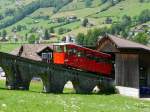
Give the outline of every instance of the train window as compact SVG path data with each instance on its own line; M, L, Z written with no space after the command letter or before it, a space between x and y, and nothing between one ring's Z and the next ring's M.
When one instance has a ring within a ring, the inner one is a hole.
M80 57L85 57L85 55L84 51L78 51L77 56Z
M86 57L91 60L93 60L93 55L91 54L87 54Z
M70 48L69 50L68 48L68 53L69 55L73 55L77 53L77 50L74 48Z
M99 57L97 61L98 62L105 62L104 58L100 57Z
M55 46L55 51L58 52L63 52L64 50L64 46Z
M64 52L67 52L67 46L64 46Z

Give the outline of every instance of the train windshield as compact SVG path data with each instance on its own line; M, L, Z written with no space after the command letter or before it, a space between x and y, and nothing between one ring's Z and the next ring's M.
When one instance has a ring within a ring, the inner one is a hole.
M62 45L54 45L54 51L57 52L66 52L67 51L66 46Z

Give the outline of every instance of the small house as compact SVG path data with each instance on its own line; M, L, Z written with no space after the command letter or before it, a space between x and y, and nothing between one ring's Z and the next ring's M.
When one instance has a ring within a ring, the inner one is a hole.
M12 52L10 53L14 55L15 55L29 59L31 59L37 61L44 61L50 63L52 60L53 49L51 45L45 44L26 44L24 45L23 45L19 48L15 50Z
M113 57L114 65L114 69L115 73L114 73L116 89L117 89L119 93L124 95L136 97L145 97L150 96L150 47L148 47L144 45L130 41L125 39L110 35L106 35L100 39L98 43L97 50L100 51L111 54Z

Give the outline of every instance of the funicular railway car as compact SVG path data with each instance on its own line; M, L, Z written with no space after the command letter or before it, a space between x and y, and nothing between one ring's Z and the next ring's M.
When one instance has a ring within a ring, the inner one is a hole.
M54 52L53 55L53 60L54 64L59 64L64 65L68 67L71 67L76 69L80 69L80 70L92 72L105 75L105 76L109 76L111 74L112 70L111 55L100 52L84 47L75 44L65 43L61 43L59 44L54 44L53 47Z

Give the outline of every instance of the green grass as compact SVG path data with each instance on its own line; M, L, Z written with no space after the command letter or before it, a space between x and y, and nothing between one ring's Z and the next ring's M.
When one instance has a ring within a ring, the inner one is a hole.
M8 53L12 51L21 46L21 44L14 43L16 44L10 43L0 43L0 52L4 52Z
M46 8L40 8L30 15L29 15L22 20L6 28L9 37L13 37L14 33L12 32L12 28L17 26L18 25L24 25L28 28L25 30L23 30L17 33L18 36L25 37L25 34L30 32L29 31L34 27L35 28L42 28L44 29L57 26L59 27L55 28L57 35L59 34L57 32L60 27L67 28L72 29L72 31L62 35L59 35L61 37L65 35L70 34L76 35L81 32L85 33L88 31L87 30L99 27L107 26L109 27L110 25L105 24L106 17L110 16L113 20L113 22L117 22L120 21L123 15L128 15L132 17L137 16L145 9L150 9L150 2L148 3L140 3L139 0L125 0L121 2L114 6L112 6L106 10L102 12L99 12L103 9L104 9L110 5L108 2L101 4L100 0L93 0L92 5L90 8L85 7L85 5L84 0L72 0L74 1L70 3L63 7L55 14L53 14L53 9L52 7ZM61 24L59 23L50 23L50 20L47 20L39 19L36 20L32 19L40 15L41 16L49 16L49 19L64 17L70 16L73 15L77 16L78 18L82 20L86 17L93 23L95 23L95 26L90 28L86 28L82 27L81 22L82 21L78 22L72 23L62 26L59 26ZM15 4L15 2L12 2L8 0L4 1L0 0L0 12L4 12L6 8L12 7L16 7ZM35 0L23 0L24 4L27 4ZM8 19L12 17L8 17L4 19ZM6 7L6 4L10 4L8 5ZM3 31L1 30L0 30L1 33ZM0 21L1 22L3 22L3 20ZM36 32L33 34L37 34Z
M149 112L150 110L150 102L146 101L142 101L128 97L124 97L116 94L114 95L106 95L94 94L88 95L72 94L67 90L69 89L65 89L65 94L49 94L41 93L42 86L41 82L32 82L31 84L30 91L25 91L5 90L4 87L4 82L0 80L0 112Z
M110 16L118 18L122 17L123 15L127 15L132 17L137 16L144 10L146 9L150 9L150 2L148 3L140 3L139 0L126 0L122 2L121 2L118 4L112 7L105 11L99 13L93 16L94 17L99 17L97 18L102 17Z
M87 8L85 6L85 4L84 0L72 0L74 1L70 3L63 7L60 11L61 12L68 11L70 11L73 10L71 11L76 10ZM92 6L90 7L96 7L100 5L101 3L101 1L99 0L93 0L92 2Z

